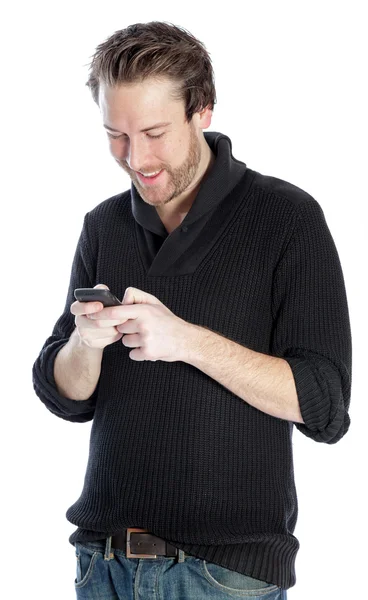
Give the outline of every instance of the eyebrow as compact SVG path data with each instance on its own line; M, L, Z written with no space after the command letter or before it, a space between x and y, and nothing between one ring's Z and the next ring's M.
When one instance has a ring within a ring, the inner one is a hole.
M141 130L141 132L144 132L152 130L157 128L166 126L171 124L171 122L162 122L154 125ZM114 129L109 126L105 124L103 124L104 127L114 132L121 133L123 133L118 130Z

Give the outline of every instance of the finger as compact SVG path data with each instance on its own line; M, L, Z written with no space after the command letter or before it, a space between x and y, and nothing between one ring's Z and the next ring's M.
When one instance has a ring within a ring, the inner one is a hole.
M147 359L145 359L141 349L140 348L136 348L130 352L129 353L129 358L135 361L143 361Z
M114 327L110 328L90 330L90 329L83 327L79 332L79 336L84 340L89 341L93 341L109 339L116 338L116 340L121 339L121 335Z
M102 302L82 302L76 301L71 304L70 312L75 315L81 315L88 314L101 311L104 307Z
M138 318L139 315L142 315L142 311L146 311L147 307L131 305L130 306L126 305L127 306L116 306L106 307L101 311L100 311L95 314L90 314L88 318L95 319L119 319L120 323L124 322L128 319L133 319Z
M88 315L84 315L82 314L80 315L76 315L74 319L75 324L78 328L82 329L89 328L87 329L92 329L92 328L96 329L95 322L96 321L91 321L88 317Z
M141 303L158 304L162 304L158 298L153 295L136 288L132 287L127 287L125 293L123 300L123 304L137 304Z
M139 347L142 342L139 334L131 334L129 335L125 335L122 339L122 343L127 347L134 348Z
M90 319L90 315L80 315L75 319L78 319L78 325L84 328L95 329L104 329L112 327L116 327L117 325L121 325L121 320L94 319Z
M122 324L122 320L120 319L91 319L91 315L87 315L83 318L85 318L87 322L86 327L89 327L99 329L106 329L106 327L115 327Z
M120 332L125 334L129 334L138 333L138 327L137 320L135 319L129 319L129 320L116 326L116 329Z

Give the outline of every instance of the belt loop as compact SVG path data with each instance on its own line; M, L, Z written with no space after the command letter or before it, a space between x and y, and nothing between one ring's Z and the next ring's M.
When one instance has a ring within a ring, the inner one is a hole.
M104 560L110 560L114 558L114 554L111 550L112 536L108 536L106 540L105 552L104 556Z
M178 550L178 563L183 563L185 560L185 554L183 550L179 549Z

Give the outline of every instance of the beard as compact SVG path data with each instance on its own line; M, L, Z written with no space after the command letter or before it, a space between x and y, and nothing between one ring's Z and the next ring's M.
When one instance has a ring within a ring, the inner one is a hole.
M162 174L167 180L165 185L155 185L150 188L142 186L135 172L123 167L129 175L138 193L145 202L153 206L165 205L180 195L189 187L196 175L202 154L200 143L195 133L194 127L190 126L190 136L188 154L183 163L178 167L174 169L167 167L161 167L166 171ZM147 168L145 172L153 172L159 170L157 167L149 170Z

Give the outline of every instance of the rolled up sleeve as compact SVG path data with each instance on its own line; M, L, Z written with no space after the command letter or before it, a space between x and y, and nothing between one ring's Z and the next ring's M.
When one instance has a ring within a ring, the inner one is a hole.
M32 379L34 391L50 412L59 417L74 422L85 422L93 419L98 393L99 384L92 395L87 400L77 400L61 396L58 392L54 377L54 364L57 354L68 341L75 327L74 316L70 311L71 304L75 302L74 289L80 287L93 287L95 279L93 253L89 245L88 224L88 212L84 218L83 226L76 249L72 265L68 292L63 312L55 323L51 336L47 338L32 368Z

